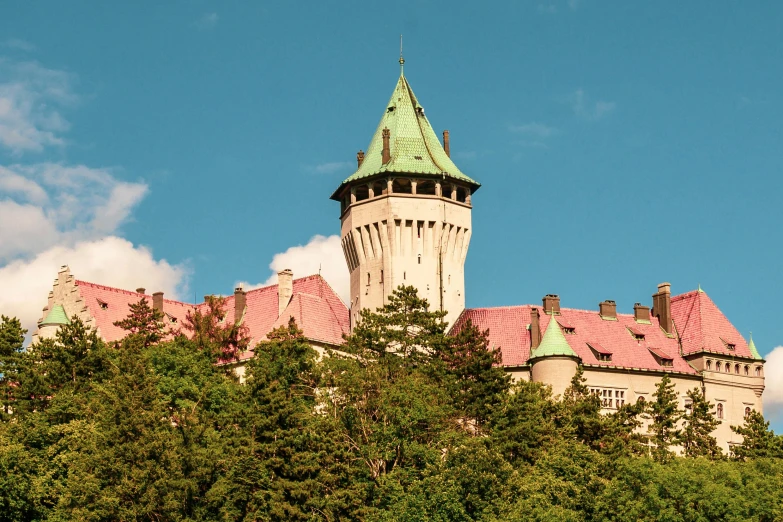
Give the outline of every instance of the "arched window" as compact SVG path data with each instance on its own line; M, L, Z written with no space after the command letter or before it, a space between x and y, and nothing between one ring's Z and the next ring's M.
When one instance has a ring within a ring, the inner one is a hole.
M387 184L386 180L376 180L373 184L374 197L378 197L387 193Z
M357 185L355 191L356 189L356 202L360 201L365 200L369 198L369 189L368 185Z
M749 374L749 367L750 366L746 365L744 367L744 373L747 377Z
M637 403L639 404L643 404L645 403L645 399L644 396L639 396L637 399Z
M725 371L726 373L730 373L731 371L731 367L730 363L727 362L725 365Z
M707 360L706 364L707 370L712 370L712 362L711 360Z
M724 408L722 403L718 403L717 406L717 418L719 419L723 419L724 417Z
M395 178L392 184L392 192L396 194L412 194L412 186L410 180L403 178Z
M722 362L718 361L716 363L716 371L719 372L721 371L721 363Z
M434 181L426 180L418 182L417 187L417 194L428 195L436 195L436 186Z
M744 417L746 418L750 415L751 409L750 407L746 407L744 413Z
M755 375L757 376L761 376L761 367L759 366L758 365L755 369Z
M467 189L458 186L457 189L457 193L456 195L457 201L464 203L466 202L467 194Z
M740 366L739 364L735 364L735 372L736 374L740 374Z
M419 253L418 258L418 264L421 264L421 256Z

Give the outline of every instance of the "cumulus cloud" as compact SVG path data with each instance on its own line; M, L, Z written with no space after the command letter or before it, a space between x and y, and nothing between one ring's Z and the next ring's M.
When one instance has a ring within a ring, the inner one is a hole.
M47 303L47 297L60 266L67 264L75 278L131 290L140 287L162 291L172 298L186 295L189 270L185 264L171 264L164 260L156 260L148 248L134 245L125 239L111 236L93 241L79 242L72 246L55 246L40 253L31 259L18 259L0 268L0 314L18 317L30 334L35 331L37 321L41 318L41 310Z
M778 346L765 357L766 362L764 367L765 381L765 389L763 395L763 400L765 409L783 410L783 379L780 378L783 376L783 346Z
M21 39L15 38L8 38L3 44L4 47L6 47L23 51L28 52L34 51L37 47L35 45L27 41Z
M29 165L0 166L0 239L0 261L12 259L17 256L34 254L56 244L71 245L78 241L95 239L112 234L128 219L133 208L138 204L148 191L147 184L121 181L115 177L110 169L92 168L82 165L71 166L54 163L41 163Z
M46 68L35 62L16 62L0 58L0 146L19 156L26 151L39 152L48 146L61 146L65 143L62 135L70 126L67 120L60 114L59 109L73 104L79 99L72 91L74 76L64 71Z
M246 282L240 282L247 288L255 288L277 283L277 273L287 268L292 270L295 278L320 273L345 303L349 302L350 283L349 274L345 260L339 236L335 235L328 236L316 235L311 238L307 244L289 247L286 251L274 255L269 265L272 273L267 280L260 284L250 285Z
M579 88L568 97L575 114L582 118L592 120L598 120L615 110L616 106L615 102L603 101L604 100L593 101L589 98L583 89Z

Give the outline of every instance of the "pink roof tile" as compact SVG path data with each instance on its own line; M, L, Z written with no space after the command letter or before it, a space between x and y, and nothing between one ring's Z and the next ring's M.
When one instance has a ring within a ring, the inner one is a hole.
M688 354L705 351L750 358L753 357L745 340L704 291L695 290L671 298L672 315L677 332L682 342L683 354ZM726 344L734 344L735 350L729 350Z
M348 309L327 282L319 274L293 280L293 295L282 316L278 318L278 297L277 284L246 292L246 307L243 324L248 327L252 346L263 340L272 329L287 322L292 315L308 339L337 346L343 343L342 335L349 333L350 327ZM126 332L112 324L127 317L130 305L145 297L152 303L152 296L77 280L80 293L102 336L107 342L123 338ZM164 299L163 310L168 316L165 321L173 329L181 329L188 311L205 310L206 302L197 305ZM225 305L226 315L225 322L235 322L235 299L233 294L226 298ZM251 357L252 351L244 354L243 359ZM101 302L106 303L106 308L101 307ZM177 322L170 322L173 317Z
M660 347L671 354L679 354L677 340L668 336L661 330L657 318L652 318L650 325L636 323L632 314L618 314L616 321L603 320L597 311L592 311L561 308L557 321L563 320L574 328L574 333L564 335L569 345L585 364L627 368L670 371L692 374L697 373L680 355L674 356L673 367L662 367L647 348L650 346ZM523 305L510 307L466 309L454 325L457 332L468 318L481 329L489 329L490 344L501 348L503 366L515 366L525 364L530 356L530 335L528 329L533 305ZM596 343L612 353L612 362L598 360L587 343ZM551 317L540 311L540 331L545 332ZM643 340L635 340L627 328L632 327L645 336Z

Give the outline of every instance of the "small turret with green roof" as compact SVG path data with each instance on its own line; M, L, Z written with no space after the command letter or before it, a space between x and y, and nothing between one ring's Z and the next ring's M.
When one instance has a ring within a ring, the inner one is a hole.
M50 309L46 316L39 324L40 327L47 326L57 326L61 325L70 324L69 320L62 305L58 304L54 304Z
M572 349L568 343L554 315L550 319L548 326L539 346L531 351L530 359L554 356L568 356L577 358L578 356Z
M748 347L753 358L757 360L761 360L762 358L756 347L752 337L752 332L749 339L748 346Z

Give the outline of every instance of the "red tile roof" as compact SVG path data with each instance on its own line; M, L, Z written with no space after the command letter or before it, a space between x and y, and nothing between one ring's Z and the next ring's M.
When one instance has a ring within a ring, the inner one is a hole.
M652 318L650 324L636 323L633 314L617 314L617 320L603 320L597 311L592 311L561 308L561 315L555 317L574 328L574 333L566 333L565 337L569 345L585 364L615 367L667 371L695 374L695 370L680 355L675 355L672 366L662 367L648 349L652 345L672 354L679 354L677 339L668 336L661 330L657 318ZM528 330L530 323L532 304L510 307L466 309L454 325L457 332L468 318L481 329L489 329L489 338L492 346L501 348L503 366L516 366L525 364L530 356L531 338ZM612 354L612 361L599 361L587 343L602 347ZM551 317L540 310L540 331L545 332ZM628 331L629 326L645 336L643 340L636 340Z
M350 332L348 309L327 282L319 274L293 280L293 295L283 314L278 318L278 293L277 284L252 290L246 292L246 306L243 322L248 328L252 346L265 339L267 334L274 328L287 324L289 317L293 317L308 339L337 346L343 343L342 335ZM152 296L77 280L79 292L96 324L103 339L107 341L115 341L125 336L126 332L112 324L127 317L130 305L145 297L152 303ZM205 302L197 305L164 299L163 310L168 317L164 321L173 329L180 329L185 320L187 312L206 307ZM233 294L226 298L226 323L235 321L235 299ZM249 358L253 353L246 353L243 358Z
M747 343L742 336L723 314L705 292L698 290L672 297L671 301L672 315L677 333L681 339L683 354L688 354L705 351L743 357L753 358ZM735 350L729 350L726 344L734 344Z

